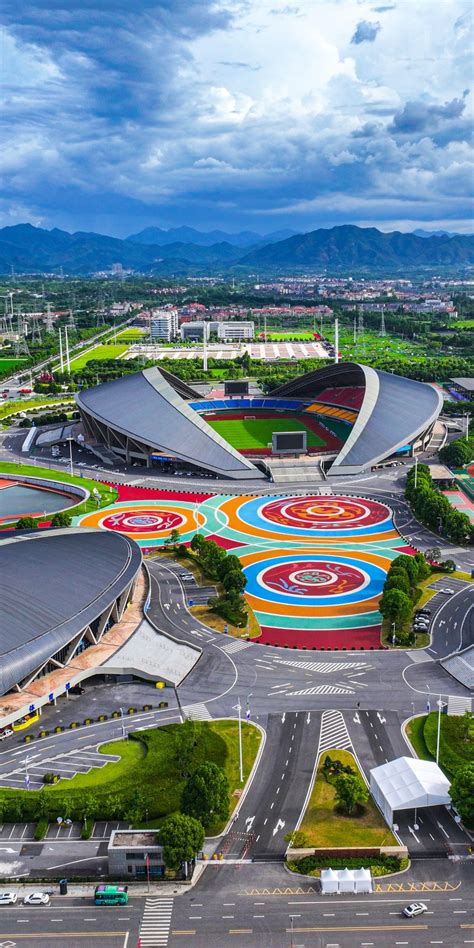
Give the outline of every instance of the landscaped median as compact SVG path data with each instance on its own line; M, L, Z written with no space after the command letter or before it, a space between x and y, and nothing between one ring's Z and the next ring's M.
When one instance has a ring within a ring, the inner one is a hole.
M240 784L238 722L231 720L204 722L199 721L168 725L130 734L127 740L115 741L101 746L100 753L119 756L119 760L58 783L49 783L37 792L0 789L0 816L2 821L39 820L55 822L59 816L84 821L84 837L88 835L94 819L125 820L136 826L159 827L167 817L180 811L183 794L189 781L198 769L207 764L214 765L224 773L228 786L228 806L205 826L208 836L220 835L239 798L245 784ZM262 731L252 724L242 723L243 772L247 779L250 774L262 740Z
M372 799L355 759L350 752L338 749L328 751L321 755L314 783L302 822L298 830L289 837L290 847L286 856L289 869L300 873L319 876L321 868L370 868L374 876L399 871L407 866L405 851L388 827Z

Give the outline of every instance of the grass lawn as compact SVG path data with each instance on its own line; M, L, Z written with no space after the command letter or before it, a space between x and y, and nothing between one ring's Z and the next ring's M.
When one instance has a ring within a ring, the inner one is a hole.
M287 332L267 332L267 340L271 342L276 341L274 342L309 341L315 341L313 332L301 331L297 331L293 332L289 331Z
M48 409L52 411L60 411L63 405L67 407L73 406L74 401L73 396L67 396L56 395L47 400L39 398L35 400L29 399L22 401L7 401L0 405L0 420L21 412L29 412L33 410L44 409Z
M0 462L0 474L22 474L56 481L66 484L76 484L91 492L95 488L100 492L100 508L115 502L118 494L116 490L98 481L72 476L64 471L53 471L49 469L21 463L17 464L9 462ZM68 512L73 516L79 516L97 509L96 502L91 495L87 500L73 507L68 507ZM41 516L40 520L45 519Z
M21 370L22 365L25 360L13 358L4 358L0 357L0 373L10 372L14 372L17 368Z
M146 330L137 327L135 328L129 328L124 330L117 334L116 338L122 342L125 341L129 342L134 340L141 341L143 336L146 334Z
M124 344L107 344L103 345L99 345L85 353L78 356L71 361L71 369L75 371L86 366L88 362L93 360L97 361L113 359L117 358L127 351L128 346Z
M238 450L265 448L272 442L272 432L277 431L289 432L306 430L308 447L315 447L324 446L324 440L317 435L298 420L278 417L274 419L262 419L210 421L207 423L231 445Z
M461 328L470 329L474 328L474 319L468 319L464 320L459 320L451 324L451 328L457 328L455 329Z
M469 763L474 763L474 725L471 729L470 734L466 736L462 731L464 723L461 717L441 715L441 719L439 764L450 780L459 768ZM424 715L407 724L407 734L418 757L429 760L436 760L437 731L438 723L438 711L433 711L428 715Z
M106 766L44 788L42 792L48 803L46 816L53 821L59 813L68 811L72 818L81 819L84 814L85 801L93 795L95 819L127 818L127 810L134 805L134 797L139 793L142 807L148 814L148 822L157 825L167 816L179 810L181 794L185 783L174 737L181 725L173 724L136 733L138 740L115 741L101 746L101 752L120 755L120 761L108 763ZM214 721L210 722L196 722L195 745L190 773L204 762L214 762L225 770L230 786L232 812L240 797L233 792L243 788L252 768L261 740L261 732L253 725L243 722L242 729L244 784L239 783L238 721ZM38 817L38 803L39 791L0 790L0 805L3 820L11 815L10 807L20 807L23 815L33 820ZM224 829L221 821L208 829L208 835L217 835Z
M327 782L323 774L322 764L326 753L321 758L311 796L300 829L306 835L308 847L315 847L398 846L397 841L370 797L365 807L365 812L359 817L341 815L335 809L335 790L333 784ZM354 757L348 751L338 750L328 750L329 756L340 761L345 765L349 764L353 769L359 772Z

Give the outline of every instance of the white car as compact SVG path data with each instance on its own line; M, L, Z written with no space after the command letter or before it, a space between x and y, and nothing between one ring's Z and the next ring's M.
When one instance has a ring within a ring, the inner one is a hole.
M428 911L427 907L424 903L416 902L409 905L403 909L403 914L405 917L412 918L423 914Z
M15 904L17 900L17 894L13 892L0 892L0 905L5 904L9 905L11 904Z
M440 592L447 595L451 595L454 594L455 590L451 588L445 587L443 588L438 589L438 592Z
M28 905L45 905L49 904L50 899L48 894L40 892L37 892L26 895L23 900L23 904Z

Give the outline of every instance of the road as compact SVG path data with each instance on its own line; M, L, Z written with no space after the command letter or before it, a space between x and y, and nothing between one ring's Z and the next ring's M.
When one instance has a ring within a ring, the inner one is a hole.
M69 896L53 896L49 905L37 907L23 906L20 901L14 906L1 905L0 910L0 946L24 948L48 948L52 945L63 945L69 948L91 948L102 944L108 948L131 948L137 944L139 929L143 911L143 899L132 898L127 905L113 907L103 906L95 906L92 899L87 900Z

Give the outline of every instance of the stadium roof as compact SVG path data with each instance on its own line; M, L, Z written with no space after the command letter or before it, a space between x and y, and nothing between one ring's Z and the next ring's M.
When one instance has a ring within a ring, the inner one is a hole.
M442 394L430 385L355 363L339 363L307 374L286 383L272 392L272 397L293 396L317 398L319 392L331 385L364 386L364 398L357 418L346 441L332 465L331 473L346 474L359 473L394 453L400 448L411 443L435 421L442 407Z
M450 378L450 381L463 388L467 391L474 392L474 378L466 377L458 377L454 378Z
M225 477L240 478L255 478L265 476L256 467L223 439L194 411L156 367L153 367L80 392L76 397L78 407L99 422L133 440L144 444L159 454L172 456Z
M18 533L0 541L0 591L1 613L0 654L0 693L4 694L67 644L121 595L135 576L141 564L141 551L134 541L118 533L100 530L82 528Z

